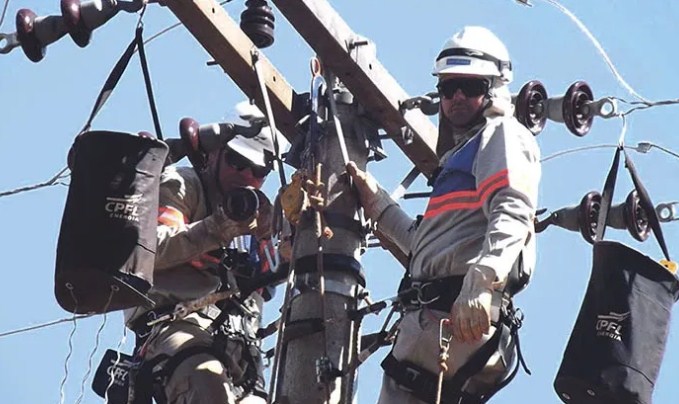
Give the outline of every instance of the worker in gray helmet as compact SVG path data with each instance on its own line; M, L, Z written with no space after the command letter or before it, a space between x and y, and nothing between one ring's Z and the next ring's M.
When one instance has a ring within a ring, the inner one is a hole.
M483 403L506 383L511 365L518 363L521 355L516 349L520 320L511 303L512 296L524 288L534 268L535 252L534 215L541 172L538 147L531 133L513 117L513 106L507 85L512 79L512 66L506 46L487 28L467 26L446 41L435 62L434 73L440 98L438 153L440 165L429 181L433 189L425 211L416 221L410 218L369 175L350 162L347 168L357 187L362 205L379 230L410 258L403 290L417 291L404 298L405 312L392 350L382 364L385 373L379 400L380 404L433 403L437 394L437 376L443 371L442 403ZM443 331L452 334L446 366L439 365L440 321L445 319Z
M184 318L171 318L178 304L208 296L229 283L221 266L226 251L241 263L233 266L236 278L253 276L275 269L270 258L276 255L270 240L272 205L263 193L258 193L259 207L255 215L241 220L229 219L223 204L223 195L236 188L260 189L272 167L273 145L269 129L265 128L254 139L238 135L218 150L208 152L206 165L201 171L191 167L167 166L161 176L154 285L147 295L157 303L153 310L140 308L126 310L126 323L137 335L136 356L144 361L134 381L135 396L153 396L158 403L205 404L264 404L266 399L258 330L263 302L272 298L273 290L266 287L253 292L239 301L222 302L197 309ZM216 325L217 317L226 309L228 316Z

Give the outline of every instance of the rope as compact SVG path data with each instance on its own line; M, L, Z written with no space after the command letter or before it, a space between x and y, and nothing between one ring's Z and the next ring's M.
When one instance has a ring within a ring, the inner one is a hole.
M439 369L437 381L437 389L435 399L435 404L440 404L442 399L443 381L445 373L448 371L448 367L447 362L449 358L449 349L452 338L452 333L445 335L444 329L451 326L449 325L450 319L444 318L439 321L439 352L438 361Z
M269 393L267 403L272 403L279 392L277 386L280 382L281 375L279 375L283 352L283 338L286 326L287 320L289 320L289 314L295 282L296 276L295 272L297 247L299 236L299 232L295 232L292 247L292 259L290 263L284 296L283 304L281 308L281 318L278 330L275 352L270 379Z
M81 382L80 391L79 395L76 400L74 404L79 404L81 403L85 393L85 385L89 377L92 370L92 361L95 354L98 349L100 342L100 337L107 322L107 311L111 303L114 294L119 290L117 286L113 285L107 301L103 308L104 313L102 322L96 334L95 339L95 344L88 357L88 364L86 372Z
M126 342L127 336L127 327L123 325L123 335L116 348L116 360L112 366L107 369L113 369L117 367L120 362L121 358L120 351ZM104 404L109 403L109 399L108 394L109 390L113 385L115 381L115 374L109 372L110 380L108 384L104 394Z
M317 241L317 247L316 260L318 276L319 298L320 310L323 321L327 320L325 285L323 248L324 250L324 226L322 218L322 212L317 208L314 213L314 219ZM330 360L329 356L327 332L327 325L324 324L321 334L321 338L323 347L323 354L325 359ZM317 187L321 185L321 171L322 167L321 163L317 163L315 175L315 182ZM323 384L325 395L324 404L330 402L330 390L329 381L326 380Z
M265 113L268 125L271 132L274 148L275 158L278 168L281 187L285 187L286 183L286 178L283 163L281 159L278 137L278 133L276 126L271 104L261 70L258 67L260 59L259 51L253 49L252 56L252 62L264 103L265 107Z
M65 398L65 387L69 372L68 371L68 364L71 357L73 353L73 338L75 334L77 328L76 315L78 307L78 302L73 291L73 285L67 282L66 286L73 300L74 304L74 314L72 318L73 322L73 326L68 338L68 352L64 364L64 375L61 381L60 386L60 404L64 404Z

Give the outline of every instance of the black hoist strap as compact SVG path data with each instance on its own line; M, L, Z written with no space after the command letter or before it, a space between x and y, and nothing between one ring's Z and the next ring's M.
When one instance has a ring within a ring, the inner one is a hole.
M110 73L95 102L94 106L88 119L81 132L82 133L89 130L94 119L106 102L117 85L126 69L137 47L139 51L141 65L144 77L146 90L157 138L163 140L162 132L153 94L150 75L144 48L143 34L143 26L140 25L136 28L135 37L129 45Z
M665 257L669 262L671 260L656 210L648 192L643 184L635 167L631 159L623 147L619 146L616 150L613 161L605 182L601 200L600 211L597 222L596 241L600 241L604 239L605 232L608 213L611 206L616 183L620 157L621 152L624 157L625 166L628 170L635 188L639 197L639 203L646 214L648 222Z

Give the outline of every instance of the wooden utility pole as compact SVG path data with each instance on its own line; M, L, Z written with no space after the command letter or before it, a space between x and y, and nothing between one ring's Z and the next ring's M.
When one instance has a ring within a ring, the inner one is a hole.
M336 74L354 96L357 101L400 147L412 163L424 174L429 175L438 165L435 150L439 131L428 117L418 110L402 111L399 107L409 96L377 59L371 43L354 32L326 0L272 0L277 7L316 52L328 69ZM164 4L171 10L247 96L254 99L261 110L265 110L264 104L258 92L257 80L252 68L251 53L255 46L223 8L214 0L162 0ZM294 138L294 109L297 94L269 61L263 55L262 67L278 127L288 139ZM305 65L306 61L300 61L300 65Z
M266 110L253 64L252 51L259 52L259 65L270 98L277 127L291 142L296 134L295 125L299 117L294 113L299 97L284 77L256 47L239 26L215 0L163 0L163 4L168 7L214 59L248 97L253 100L262 112Z

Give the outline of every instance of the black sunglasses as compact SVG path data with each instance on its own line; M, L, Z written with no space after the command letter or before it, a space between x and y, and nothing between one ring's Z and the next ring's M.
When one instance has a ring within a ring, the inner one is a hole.
M231 150L227 150L224 154L225 163L239 171L249 168L255 178L264 178L271 172L270 168L266 167L262 167L254 164L246 158L238 153Z
M466 97L477 97L486 94L489 88L489 84L487 80L478 78L455 78L451 79L448 79L438 83L437 86L438 91L441 96L447 99L451 99L459 88Z

